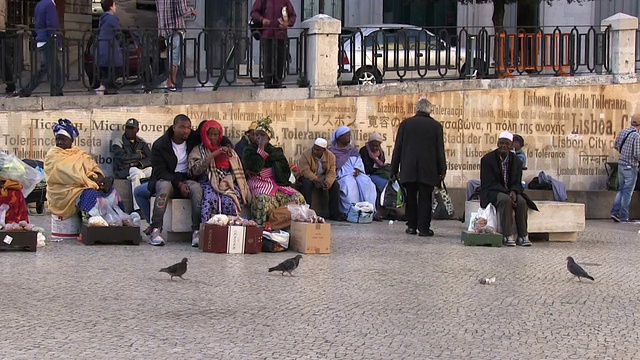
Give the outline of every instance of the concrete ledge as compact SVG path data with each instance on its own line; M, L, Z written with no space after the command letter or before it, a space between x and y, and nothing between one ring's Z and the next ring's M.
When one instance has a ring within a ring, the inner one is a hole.
M585 227L585 208L584 204L566 202L546 201L537 201L536 204L540 211L528 210L528 232L531 234L547 234L546 239L550 241L576 241L578 232L584 231ZM468 228L469 225L471 213L477 211L480 206L480 202L476 200L465 202L465 223Z
M584 204L585 208L585 215L586 219L610 219L610 212L616 193L615 191L597 190L591 190L589 191L567 191L568 202L575 203ZM448 188L448 190L453 202L455 211L455 217L459 219L464 217L463 213L465 209L466 193L466 189L454 188ZM524 191L529 197L537 203L540 201L553 201L553 195L551 190L527 190ZM634 192L630 208L631 218L640 218L640 193Z
M28 98L12 98L0 99L0 111L33 111L46 110L79 109L91 110L99 108L204 104L259 101L300 100L313 98L313 92L308 88L291 87L280 89L264 89L259 86L239 86L223 87L216 91L187 91L182 93L128 94L105 96L97 96L93 92L69 93L63 97L35 96ZM520 76L504 79L482 79L466 80L448 79L444 80L436 79L415 80L402 82L391 82L377 85L363 86L344 86L339 88L337 96L348 97L390 95L450 91L468 91L488 89L528 88L535 87L565 86L607 85L617 83L612 75L586 75L571 77L538 77ZM640 82L640 74L632 74L629 81Z

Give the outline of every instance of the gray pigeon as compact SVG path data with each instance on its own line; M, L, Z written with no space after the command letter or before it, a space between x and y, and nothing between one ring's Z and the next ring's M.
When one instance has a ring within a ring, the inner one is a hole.
M298 267L300 259L302 258L302 255L298 255L294 257L286 260L274 267L269 268L267 272L277 271L281 271L281 275L284 276L284 272L288 272L292 277L292 271L296 269Z
M182 277L186 272L187 270L187 262L188 262L187 258L183 258L181 262L175 264L165 268L161 268L159 272L163 272L167 273L172 276L171 277L171 281L172 280L174 276L180 277L180 278L184 280Z
M568 258L567 256L567 268L570 273L577 277L581 282L581 278L586 278L591 280L594 281L594 278L589 275L588 274L582 267L575 262L573 258L569 256Z

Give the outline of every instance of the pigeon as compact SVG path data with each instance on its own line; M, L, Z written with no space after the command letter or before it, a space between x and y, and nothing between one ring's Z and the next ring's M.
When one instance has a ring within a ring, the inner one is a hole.
M186 273L187 269L187 262L188 262L187 258L183 258L181 262L175 264L165 268L161 268L159 272L163 272L167 273L171 276L171 280L172 280L174 276L180 277L180 278L184 280L185 279L181 277Z
M288 272L292 277L292 271L296 269L298 267L300 259L302 258L302 255L298 255L294 257L286 260L274 267L269 268L267 272L277 271L281 271L281 275L284 276L284 272Z
M591 280L594 281L594 278L589 275L588 274L581 266L577 264L571 256L567 257L567 268L570 273L577 277L581 282L581 278L586 278Z

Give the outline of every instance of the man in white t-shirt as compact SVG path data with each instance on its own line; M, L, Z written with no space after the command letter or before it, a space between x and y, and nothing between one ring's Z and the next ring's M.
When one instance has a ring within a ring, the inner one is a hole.
M201 220L201 207L203 195L202 189L198 182L191 180L188 175L188 156L191 150L197 145L199 136L191 133L191 121L186 115L180 114L175 117L172 126L157 140L153 143L151 154L152 174L148 186L149 194L155 194L156 200L153 208L150 227L145 232L150 235L150 243L155 246L163 246L165 242L161 235L164 214L168 200L174 198L187 198L191 200L192 210L192 246L198 246L199 238L199 227Z

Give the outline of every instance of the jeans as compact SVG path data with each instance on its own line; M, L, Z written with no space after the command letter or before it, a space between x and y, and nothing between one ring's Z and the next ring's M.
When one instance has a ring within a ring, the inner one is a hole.
M52 95L62 95L62 86L63 80L62 71L59 60L57 50L52 49L52 46L50 42L46 42L45 45L38 48L38 54L40 62L40 67L36 74L33 75L27 88L21 89L24 94L29 95L47 78L51 66L54 62L55 66L54 73L51 80L52 82Z
M629 207L636 182L639 168L620 164L618 168L618 180L619 184L618 191L616 195L611 213L612 216L619 216L621 221L629 221Z
M164 180L158 180L155 187L156 193L156 199L153 210L151 222L151 228L162 228L163 224L163 218L165 213L168 200L174 198L182 198L181 194L176 193L171 182ZM191 201L192 211L192 230L199 230L199 226L201 222L201 211L203 195L203 191L202 188L198 182L190 180L185 181L191 191L189 197Z
M152 223L151 222L150 207L150 202L151 194L148 188L148 182L135 187L133 195L134 195L134 203L137 203L144 217L148 224Z

